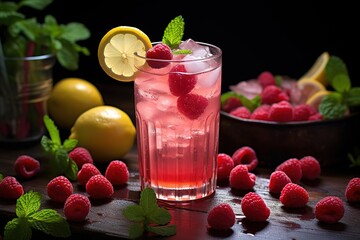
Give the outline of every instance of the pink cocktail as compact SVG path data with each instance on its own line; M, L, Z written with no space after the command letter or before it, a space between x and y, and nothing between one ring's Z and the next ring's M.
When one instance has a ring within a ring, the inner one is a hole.
M213 193L216 187L216 179L219 129L221 84L222 52L218 47L203 43L199 43L189 40L181 43L180 48L192 49L192 54L181 54L168 61L151 59L152 62L157 61L164 63L165 67L153 68L146 64L140 67L135 80L135 99L137 139L141 188L152 187L159 199L174 201L184 201L197 199L205 197Z

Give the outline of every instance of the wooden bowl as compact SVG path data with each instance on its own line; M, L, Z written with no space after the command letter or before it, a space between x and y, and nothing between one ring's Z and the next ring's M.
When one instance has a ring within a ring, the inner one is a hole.
M239 147L246 146L252 147L255 151L259 161L259 165L263 167L274 168L284 161L290 158L300 158L310 155L316 158L320 163L322 167L341 167L348 168L351 162L346 154L354 152L354 148L360 146L360 113L356 113L337 120L324 120L282 123L243 119L232 116L225 112L221 111L220 124L219 152L226 153L231 156Z

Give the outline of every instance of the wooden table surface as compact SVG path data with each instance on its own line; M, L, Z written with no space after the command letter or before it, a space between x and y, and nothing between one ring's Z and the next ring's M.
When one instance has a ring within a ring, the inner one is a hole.
M331 169L323 171L321 177L315 181L299 183L309 191L310 198L306 207L293 210L287 209L283 207L277 196L271 195L268 191L269 176L274 169L263 169L259 168L254 172L257 176L256 183L253 190L261 195L271 210L270 216L266 222L260 223L248 222L242 213L240 202L246 192L234 191L226 184L217 187L216 193L207 198L184 204L171 204L161 201L159 202L161 206L167 208L172 216L171 223L177 226L177 235L166 237L143 236L147 239L167 239L171 240L184 239L313 239L360 239L360 204L349 204L345 199L345 189L348 182L352 177L360 177L358 172L352 171L338 171ZM82 223L70 223L72 234L71 239L127 239L127 233L130 223L121 214L122 209L131 204L138 203L140 194L139 177L137 169L137 154L135 148L122 159L128 166L131 173L127 186L116 188L112 199L105 202L98 202L92 201L92 206L86 221ZM331 195L338 196L344 201L345 211L344 217L337 224L324 224L317 221L314 215L314 205L322 198ZM6 175L15 175L13 164L16 158L22 154L27 154L39 159L42 165L47 163L40 144L36 144L31 146L10 148L0 145L0 172ZM232 206L236 215L236 223L230 231L218 233L207 228L207 215L210 209L222 202L227 202ZM42 170L36 178L28 180L20 180L24 187L25 192L32 190L43 194L42 208L53 208L63 215L62 206L54 204L46 194L46 186L50 178ZM4 225L15 216L15 201L0 200L0 235L3 235ZM133 96L126 90L124 95L119 94L117 99L104 97L106 103L120 107L129 111L131 119L132 104L122 100ZM54 239L38 231L33 231L33 239ZM112 87L100 88L104 96L120 90ZM74 191L85 194L84 189L74 182ZM97 165L103 173L106 165Z

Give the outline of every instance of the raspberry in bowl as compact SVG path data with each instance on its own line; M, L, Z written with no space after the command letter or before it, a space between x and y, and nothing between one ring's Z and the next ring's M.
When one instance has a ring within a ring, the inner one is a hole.
M264 71L255 78L230 86L230 91L222 94L222 104L220 124L220 132L219 151L232 155L239 147L248 146L255 150L259 161L259 166L266 167L275 167L290 158L300 158L310 155L318 159L322 167L338 166L348 168L351 162L347 155L354 152L355 148L360 146L356 139L360 132L360 113L357 106L350 106L340 115L336 115L336 107L321 109L321 102L327 95L327 99L335 91L330 84L324 85L315 79L294 79L284 76L276 76L268 71ZM325 114L334 115L330 117Z

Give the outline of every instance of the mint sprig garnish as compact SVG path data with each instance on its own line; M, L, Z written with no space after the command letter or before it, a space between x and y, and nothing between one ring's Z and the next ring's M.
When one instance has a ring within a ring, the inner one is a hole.
M180 15L173 19L167 26L164 32L163 39L162 37L162 42L169 46L171 49L175 49L180 45L184 32L185 23L183 17Z
M46 128L49 134L50 138L44 135L41 140L41 144L45 152L49 154L51 158L50 166L52 171L54 175L59 175L63 174L72 181L76 180L78 168L75 162L70 158L69 159L68 153L75 148L78 142L76 139L66 139L62 145L60 135L58 129L52 119L46 114L43 119Z
M360 106L360 87L352 87L351 82L346 65L343 60L336 56L331 56L325 68L326 80L334 90L323 98L319 106L319 111L325 119L333 119L342 117L354 107Z
M4 240L27 240L31 239L32 235L32 228L39 230L49 235L56 237L61 237L66 238L71 236L70 228L68 222L56 211L52 209L44 209L40 210L41 202L41 193L31 191L26 193L17 199L16 206L16 213L17 217L9 221L6 225L4 229Z
M168 46L172 49L172 53L175 54L191 54L192 52L191 50L187 49L178 49L183 37L185 28L185 23L183 17L180 15L176 17L167 25L162 38L162 42Z
M129 237L133 239L137 238L141 236L146 232L150 232L162 236L170 236L176 234L176 226L172 224L168 225L171 219L170 213L165 209L158 206L156 196L154 190L150 188L145 188L141 193L140 197L140 201L139 205L131 205L125 208L122 212L125 218L133 222L133 223L129 229Z

